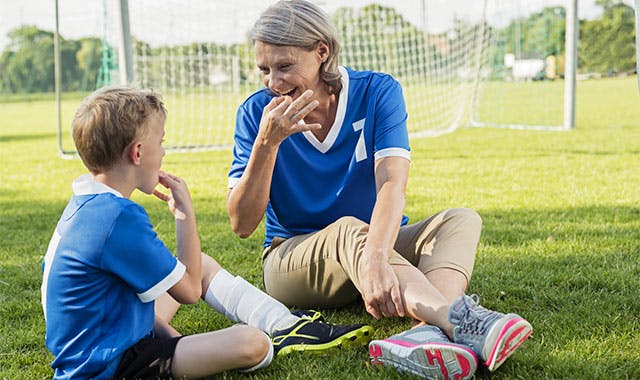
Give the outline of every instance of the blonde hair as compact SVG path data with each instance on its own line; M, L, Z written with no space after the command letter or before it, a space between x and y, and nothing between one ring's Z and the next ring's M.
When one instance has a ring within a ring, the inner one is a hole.
M72 123L72 135L77 151L86 167L94 174L103 172L111 168L122 159L122 155L131 143L143 137L147 131L147 122L150 116L160 111L164 117L167 111L159 95L152 91L126 87L105 87L95 92L86 98L77 110Z
M320 77L328 86L332 93L338 93L342 86L338 69L338 58L340 47L336 30L327 14L317 6L305 0L281 0L268 8L263 12L253 27L250 33L251 43L258 41L274 45L299 47L310 51L314 49L320 41L326 43L329 48L329 57L320 67Z

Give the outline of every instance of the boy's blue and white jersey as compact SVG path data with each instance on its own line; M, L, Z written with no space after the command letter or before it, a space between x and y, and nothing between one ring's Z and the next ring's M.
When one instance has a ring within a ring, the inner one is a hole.
M353 216L369 223L376 198L374 164L376 159L391 156L410 158L410 150L406 125L407 115L402 90L398 82L386 74L367 71L354 71L340 66L343 86L339 96L336 118L328 136L320 143L310 131L292 135L283 141L279 147L271 184L269 202L266 212L266 233L265 246L270 245L274 236L286 238L319 230L343 216ZM235 186L245 170L258 132L263 110L272 98L265 90L259 90L250 97L238 108L234 141L233 160L229 174L229 188Z
M91 175L86 175L73 182L74 194L62 214L48 248L43 265L42 302L47 325L46 344L55 357L52 366L55 370L54 379L81 378L103 379L113 376L123 352L152 331L154 319L154 300L178 282L185 272L185 266L177 260L157 236L144 209L105 185L94 181Z

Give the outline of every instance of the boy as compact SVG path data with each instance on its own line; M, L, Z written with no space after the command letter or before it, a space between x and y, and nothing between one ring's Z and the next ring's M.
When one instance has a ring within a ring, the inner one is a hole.
M80 378L139 378L202 377L232 369L251 371L268 366L274 353L283 354L297 350L321 350L347 345L367 344L372 331L370 326L325 324L318 314L292 313L283 305L240 278L232 276L210 257L201 253L194 212L188 188L182 179L160 170L165 151L162 145L166 112L160 97L153 92L129 88L104 88L89 96L77 111L72 124L72 133L78 153L91 174L83 175L73 183L74 194L61 216L48 248L43 265L42 302L47 325L46 344L55 357L52 363L55 379ZM179 305L197 302L200 298L232 320L246 324L197 335L182 336L168 324ZM156 234L144 209L129 199L135 189L166 202L175 219L178 257L174 257ZM158 182L168 190L167 194L156 189Z

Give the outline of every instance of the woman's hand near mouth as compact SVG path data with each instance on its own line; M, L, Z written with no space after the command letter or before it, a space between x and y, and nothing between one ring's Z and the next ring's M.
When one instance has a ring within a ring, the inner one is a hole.
M260 124L257 142L266 145L270 145L276 147L289 136L295 133L320 129L321 125L316 123L310 124L305 124L303 120L305 116L315 109L319 104L318 100L313 99L313 90L307 90L295 100L288 94L273 98L269 104L264 108ZM295 94L295 89L289 92Z

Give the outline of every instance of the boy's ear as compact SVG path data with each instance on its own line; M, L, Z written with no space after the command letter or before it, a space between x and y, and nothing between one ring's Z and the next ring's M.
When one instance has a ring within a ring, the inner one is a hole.
M141 154L141 148L142 144L139 142L134 142L130 147L128 153L128 157L131 163L135 165L139 165L140 164Z

